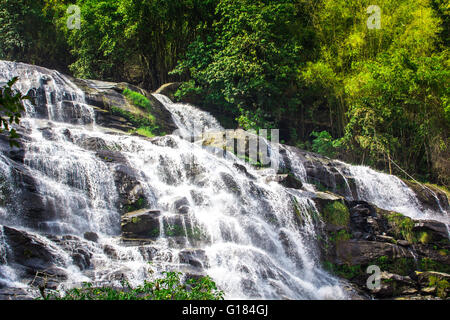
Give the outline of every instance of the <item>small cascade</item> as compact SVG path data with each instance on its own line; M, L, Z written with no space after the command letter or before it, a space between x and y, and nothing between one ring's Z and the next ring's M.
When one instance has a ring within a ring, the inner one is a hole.
M183 137L194 137L201 136L203 132L210 131L223 131L224 129L212 115L195 107L188 104L180 103L174 103L166 96L159 94L152 94L171 112L173 120L179 129L178 134Z
M358 196L361 199L374 204L380 208L387 210L395 211L401 213L414 219L433 219L450 225L450 218L447 213L441 208L442 212L434 212L430 210L424 210L421 206L414 192L401 180L395 176L379 172L364 166L349 166L349 170L356 183Z

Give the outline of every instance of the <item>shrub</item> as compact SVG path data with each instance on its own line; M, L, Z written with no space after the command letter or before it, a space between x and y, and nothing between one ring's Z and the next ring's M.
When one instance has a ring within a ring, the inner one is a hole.
M142 285L132 288L128 283L124 282L121 289L106 287L99 288L94 286L90 283L84 283L82 288L75 288L62 292L56 291L43 297L46 300L223 300L224 292L217 289L215 282L209 276L198 279L188 279L186 283L182 283L179 272L163 272L165 277L151 281L145 281Z

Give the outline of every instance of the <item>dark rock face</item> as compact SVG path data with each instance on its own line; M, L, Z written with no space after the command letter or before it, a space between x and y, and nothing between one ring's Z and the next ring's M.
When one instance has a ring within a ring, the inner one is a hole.
M347 171L348 170L345 165L339 162L317 154L301 150L295 147L283 145L283 148L280 149L280 154L283 160L285 167L281 170L291 172L292 170L292 165L286 153L286 149L298 157L305 167L308 181L316 186L319 191L329 191L342 196L357 199L356 186L354 180Z
M414 192L419 201L424 209L430 209L438 212L442 210L447 211L445 212L450 212L450 207L448 198L446 194L442 191L435 187L428 185L426 186L418 184L418 183L406 180L403 180Z
M287 188L300 189L302 189L303 185L303 183L293 175L291 174L279 174L274 176L270 176L266 178L266 182L270 182L273 181L277 182L283 186Z
M350 218L347 222L337 226L323 218L325 224L322 229L323 237L327 240L321 240L322 259L326 268L337 275L348 280L361 290L377 298L425 299L433 299L446 298L448 293L444 280L450 276L450 259L449 255L450 243L446 226L440 222L432 221L415 221L398 213L382 210L364 201L344 201L336 195L334 199L328 195L314 199L320 212L324 214L324 208L335 202L346 205L350 214ZM373 289L369 289L367 282L370 275L366 271L369 266L378 266L381 271L381 285ZM442 276L424 280L420 276L429 272L437 272ZM441 284L430 285L433 281Z
M63 262L53 249L47 244L43 242L35 236L22 231L7 227L3 227L3 233L9 246L9 250L7 252L7 260L15 263L26 268L27 272L32 275L37 272L41 272L45 270L49 270L56 265L61 265Z
M160 234L160 211L150 210L143 209L143 210L128 213L122 217L122 236L127 239L148 239L157 238Z

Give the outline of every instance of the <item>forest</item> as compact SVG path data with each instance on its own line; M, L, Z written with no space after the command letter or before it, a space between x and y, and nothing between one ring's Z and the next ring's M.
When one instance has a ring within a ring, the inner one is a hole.
M355 164L367 165L404 177L450 186L450 162L449 15L450 3L444 0L183 0L2 0L0 4L0 59L30 63L54 69L81 78L130 83L152 91L167 82L182 82L175 96L180 101L190 102L215 115L229 128L258 129L279 128L282 142ZM370 28L368 22L372 14L367 9L372 5L379 6L379 27ZM71 4L79 7L80 27L69 28L68 22L75 12L68 9Z

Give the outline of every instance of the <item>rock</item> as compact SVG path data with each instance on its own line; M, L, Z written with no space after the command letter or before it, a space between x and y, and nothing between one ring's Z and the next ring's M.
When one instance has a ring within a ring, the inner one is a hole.
M0 300L34 300L37 298L41 297L41 296L38 289L34 289L12 288L2 288L4 289L0 289Z
M54 266L59 260L55 253L55 249L43 242L35 236L24 231L20 231L15 229L4 226L3 229L3 233L9 246L8 255L8 262L12 261L29 269L31 273L44 270Z
M128 239L153 239L157 238L160 234L160 224L159 220L161 215L160 211L147 209L142 209L142 210L131 212L123 216L121 225L122 233L122 237Z
M102 139L98 137L88 137L90 138L84 139L80 142L80 146L88 150L94 151L107 150L107 146L106 142Z
M295 156L303 165L306 171L307 178L309 182L315 185L316 189L320 191L329 191L344 197L351 197L358 200L358 195L355 182L348 170L347 166L341 162L333 160L321 155L301 150L295 147L284 145L280 149L280 154L285 164L284 171L292 172L293 168L288 153Z
M443 210L449 213L450 209L449 201L446 193L441 190L440 189L430 185L425 186L412 181L406 180L402 180L406 185L412 189L420 203L425 210L430 209L436 212L440 212Z
M340 241L337 246L336 251L336 260L338 264L359 265L366 265L374 261L378 258L385 256L390 259L407 258L413 258L412 254L407 250L394 244L383 242L358 240L360 241L352 240L348 240L346 241Z
M139 180L138 174L135 169L131 168L127 163L116 163L114 170L114 179L117 189L119 197L119 206L121 213L126 213L139 210L144 208L148 206L145 193L143 188Z
M189 212L190 208L190 204L187 198L185 197L181 197L174 201L174 202L172 206L173 211L177 213L183 214L187 214Z
M446 225L440 222L435 221L431 220L423 220L416 222L414 225L413 231L419 231L419 232L423 231L427 232L430 236L429 242L430 241L438 242L441 240L448 240L448 233Z
M73 262L77 267L78 265L79 269L83 271L83 270L88 269L91 265L91 260L92 254L87 250L83 248L78 248L76 249L75 249L72 255Z
M436 294L439 298L445 299L448 295L450 291L450 274L439 272L428 271L426 272L422 272L418 273L418 282L421 288L421 292L427 294Z
M230 174L223 172L221 172L220 175L224 184L228 191L229 191L237 196L241 196L242 195L241 190L239 186L236 182L234 178Z
M183 263L191 265L194 267L202 269L206 268L209 266L207 262L207 257L205 251L200 249L187 249L180 251L179 255L180 263Z
M409 247L411 245L410 242L409 242L405 240L399 240L398 239L397 244L404 247Z
M242 165L237 163L234 163L233 166L235 168L239 171L243 173L247 176L247 178L254 180L257 178L249 173L248 172L245 166Z
M303 187L303 183L293 175L291 174L277 174L279 175L265 177L267 178L264 180L268 183L273 181L277 182L283 186L287 188L300 189Z
M84 234L84 238L87 240L94 242L97 242L99 238L97 234L94 232L85 232Z
M382 272L380 276L381 286L378 288L371 290L373 294L379 298L389 298L400 295L411 294L417 293L418 291L415 287L416 285L414 281L412 281L410 277L406 276L402 276L394 274L387 272Z

